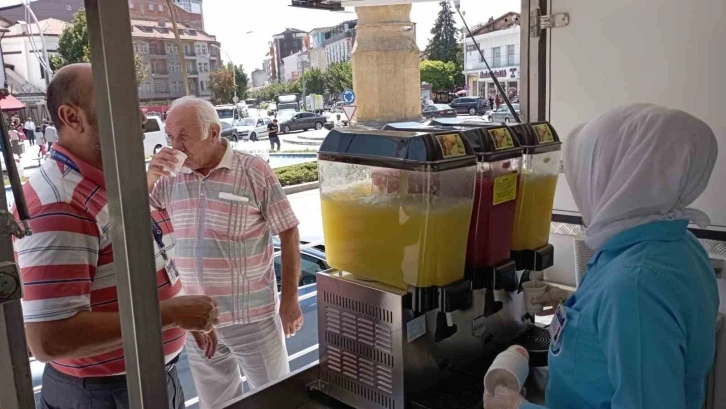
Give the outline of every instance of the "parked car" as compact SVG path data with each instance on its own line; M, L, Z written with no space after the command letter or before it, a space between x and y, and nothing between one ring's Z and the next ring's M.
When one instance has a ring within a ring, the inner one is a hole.
M422 112L422 116L425 118L451 117L456 117L457 115L455 110L451 106L444 104L434 104L425 106Z
M507 123L515 120L514 116L511 112L506 104L502 104L496 111L492 111L489 117L489 122L502 122ZM515 102L512 106L519 117L520 111L520 105Z
M483 115L487 107L488 101L481 97L462 97L456 99L449 104L456 112L460 114L477 115Z
M238 137L237 129L233 126L226 122L221 122L221 129L222 131L221 136L233 142L238 142L239 138Z
M308 112L299 112L292 115L288 115L284 116L278 115L279 127L283 133L287 134L288 133L295 130L301 130L306 131L309 129L315 129L317 130L322 129L324 124L328 121L327 117Z
M327 264L324 244L312 247L300 249L301 263L301 272L299 284L301 286L316 283L316 273L320 271L325 271L331 267ZM278 254L274 259L274 268L277 281L278 291L281 289L281 256ZM275 252L279 252L281 248L279 240L276 236L273 240L273 247ZM302 245L309 243L301 240Z
M144 152L146 158L156 154L162 147L169 146L164 125L161 118L158 116L147 116L147 120L143 127L144 129Z
M241 119L237 125L236 128L238 136L243 140L257 140L262 137L267 137L268 135L267 125L271 123L271 119L268 117L250 117Z

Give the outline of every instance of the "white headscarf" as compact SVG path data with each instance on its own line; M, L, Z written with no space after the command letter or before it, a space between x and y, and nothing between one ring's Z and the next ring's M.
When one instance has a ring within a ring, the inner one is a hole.
M598 249L618 233L649 222L664 220L688 220L705 229L711 221L701 210L687 208L706 188L717 157L717 141L710 127L704 122L685 112L650 104L633 104L611 110L580 126L572 132L564 146L564 165L566 177L587 229L585 241L591 249Z

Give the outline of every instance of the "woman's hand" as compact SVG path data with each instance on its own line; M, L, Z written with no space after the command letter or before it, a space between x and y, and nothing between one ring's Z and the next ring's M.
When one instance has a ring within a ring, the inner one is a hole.
M518 409L521 404L527 401L516 391L510 389L505 386L499 385L495 390L493 394L486 390L483 399L484 405L484 409Z

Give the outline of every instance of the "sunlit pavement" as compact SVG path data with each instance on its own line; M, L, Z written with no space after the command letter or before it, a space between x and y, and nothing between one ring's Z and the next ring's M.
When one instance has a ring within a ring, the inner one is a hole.
M290 337L286 341L288 356L293 357L290 361L290 367L293 371L306 365L318 359L317 343L317 296L305 296L305 294L315 290L314 285L300 290L301 306L304 317L304 324L294 337ZM292 207L300 222L299 227L301 240L312 241L322 240L322 219L320 211L319 190L313 190L291 195L289 199ZM189 408L198 408L196 401L196 392L185 352L183 352L177 365L177 370ZM44 364L32 360L31 366L33 385L36 390L36 407L40 409L40 386ZM246 382L244 390L248 390Z

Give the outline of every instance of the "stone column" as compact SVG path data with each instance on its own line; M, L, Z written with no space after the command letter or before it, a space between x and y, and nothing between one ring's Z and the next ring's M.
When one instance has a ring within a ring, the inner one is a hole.
M387 123L403 121L417 121L421 119L420 84L420 51L416 43L412 24L410 19L411 3L402 5L355 7L358 18L356 39L352 53L353 84L356 95L356 124L380 128Z

